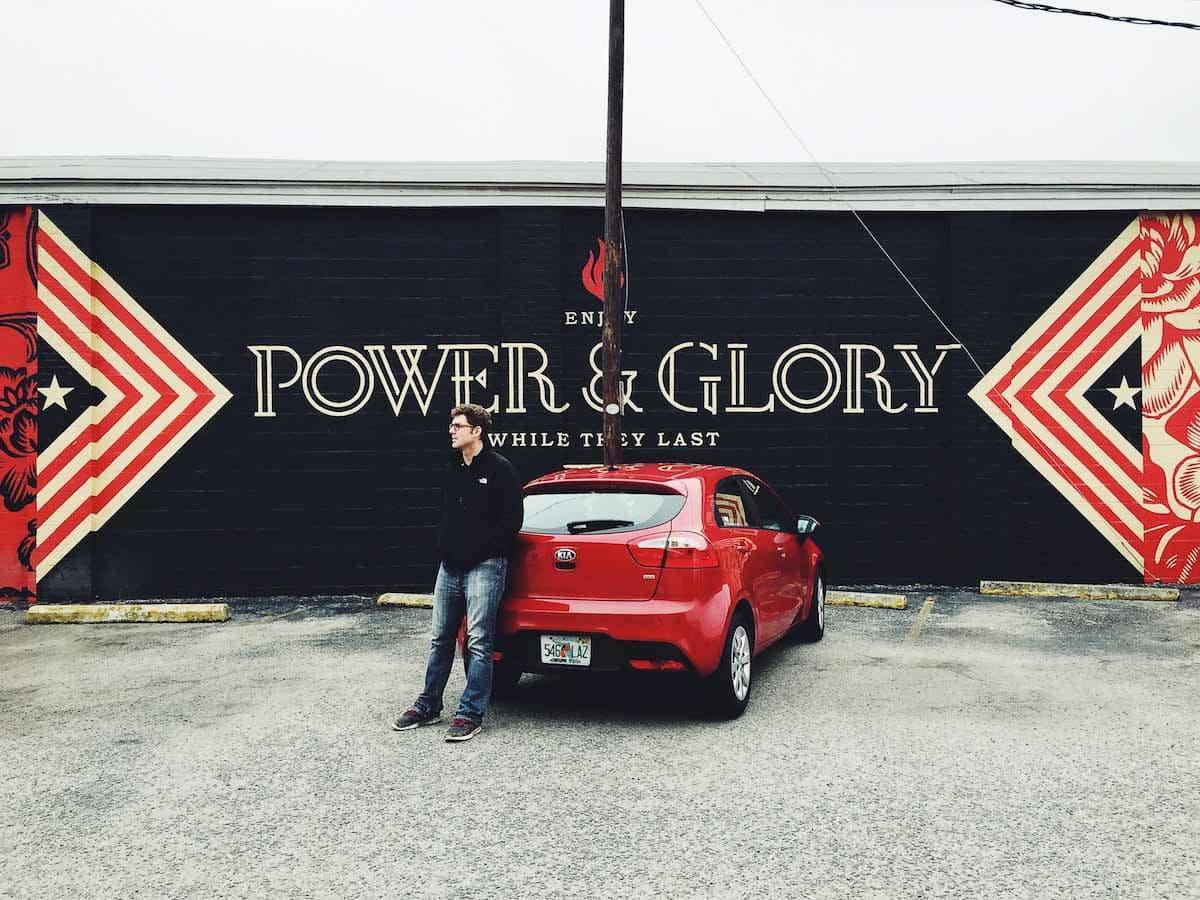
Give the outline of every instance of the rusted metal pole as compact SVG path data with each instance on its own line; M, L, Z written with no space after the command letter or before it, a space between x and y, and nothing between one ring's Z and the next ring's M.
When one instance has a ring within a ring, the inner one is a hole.
M624 250L621 208L623 94L624 0L610 0L605 217L605 262L603 272L604 301L602 335L604 464L611 469L621 464L621 404L620 347L624 304L621 287Z

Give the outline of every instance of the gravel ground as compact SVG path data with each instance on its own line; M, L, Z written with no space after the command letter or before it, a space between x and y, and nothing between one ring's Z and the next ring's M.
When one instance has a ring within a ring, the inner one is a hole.
M466 745L445 744L439 727L395 734L387 723L418 692L427 645L428 611L374 608L363 598L236 603L234 620L220 625L25 626L21 613L0 610L0 746L5 770L0 802L0 897L91 897L665 896L932 897L1200 897L1200 603L1030 601L941 592L915 635L923 591L902 612L831 607L823 643L778 645L756 660L752 706L736 723L706 720L680 685L526 676L515 697L492 708L482 734ZM464 684L457 666L446 695L450 713Z

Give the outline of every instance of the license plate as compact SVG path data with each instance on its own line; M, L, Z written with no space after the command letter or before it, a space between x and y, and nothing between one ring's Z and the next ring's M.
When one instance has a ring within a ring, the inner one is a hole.
M587 636L563 635L553 635L543 634L541 638L541 663L549 665L580 666L590 666L591 658L591 638Z

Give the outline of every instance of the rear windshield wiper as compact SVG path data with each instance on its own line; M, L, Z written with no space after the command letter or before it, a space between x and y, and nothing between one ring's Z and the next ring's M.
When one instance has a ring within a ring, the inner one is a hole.
M613 519L590 519L571 521L566 524L566 530L572 534L630 526L634 524L633 520Z

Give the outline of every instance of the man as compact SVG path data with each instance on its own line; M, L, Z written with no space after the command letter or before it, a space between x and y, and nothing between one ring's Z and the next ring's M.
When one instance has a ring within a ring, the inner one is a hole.
M454 454L444 472L441 521L438 533L439 566L434 595L432 639L423 693L391 726L400 732L440 722L444 691L452 667L458 631L465 615L466 623L467 686L444 739L453 742L470 740L479 732L492 692L494 640L497 611L504 590L509 554L523 520L521 480L511 462L487 446L486 439L492 416L480 405L466 404L451 409L450 439Z

